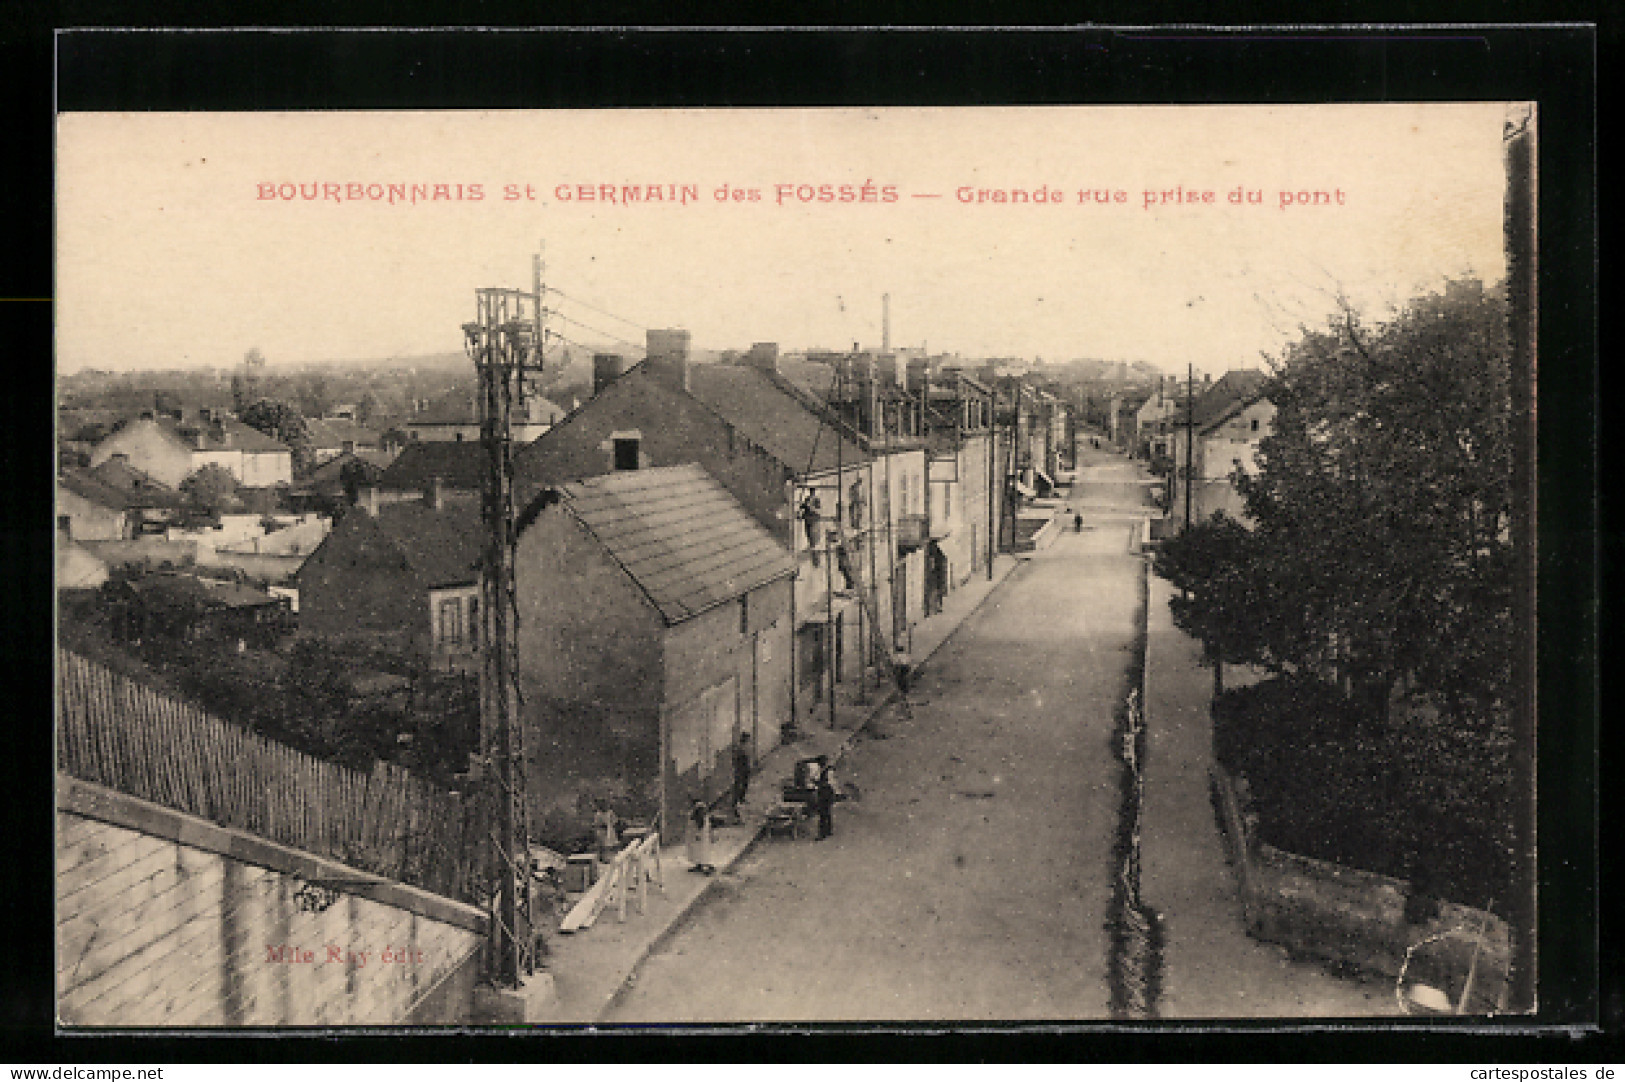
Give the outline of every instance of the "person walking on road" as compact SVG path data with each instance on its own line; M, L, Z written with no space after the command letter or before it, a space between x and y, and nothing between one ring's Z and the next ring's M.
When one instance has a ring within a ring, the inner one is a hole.
M833 768L826 757L821 756L815 792L815 803L819 820L817 839L822 840L829 837L833 831L833 808L837 794Z
M750 749L750 735L742 732L739 736L732 753L733 771L733 784L731 793L732 819L735 824L742 822L740 807L747 799L752 768Z
M715 870L712 860L712 839L710 810L703 801L696 799L692 805L689 817L688 856L691 866L691 871L707 875L714 874Z

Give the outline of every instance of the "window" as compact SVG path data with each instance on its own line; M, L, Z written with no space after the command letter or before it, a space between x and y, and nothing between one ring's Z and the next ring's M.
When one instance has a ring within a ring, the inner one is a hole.
M479 597L468 597L467 602L467 637L471 646L478 646L480 639L479 606Z
M459 598L443 599L439 604L439 619L438 638L442 646L449 647L461 645L463 638L463 599Z
M1260 424L1259 419L1253 418L1250 425L1251 431L1256 432L1259 430Z
M627 471L639 469L640 449L640 439L635 438L614 438L613 443L613 453L614 457L613 466L616 471Z
M748 594L740 596L739 613L739 634L744 635L749 634L749 615Z

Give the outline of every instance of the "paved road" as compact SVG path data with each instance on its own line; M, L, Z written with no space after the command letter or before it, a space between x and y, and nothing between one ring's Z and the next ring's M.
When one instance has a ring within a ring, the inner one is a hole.
M608 1022L1099 1019L1107 1017L1105 912L1109 897L1108 859L1118 813L1110 732L1137 621L1137 558L1129 553L1131 524L1104 521L1082 533L1066 532L1010 579L932 660L915 691L912 717L886 716L875 739L860 740L843 763L843 777L858 784L862 799L838 806L835 837L825 841L763 841L716 884L715 893L646 963Z

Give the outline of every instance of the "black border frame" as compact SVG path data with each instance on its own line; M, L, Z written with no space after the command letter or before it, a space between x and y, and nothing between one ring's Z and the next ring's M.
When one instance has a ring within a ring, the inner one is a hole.
M1539 109L1539 661L1542 727L1539 740L1542 1024L1617 1030L1625 1005L1612 943L1606 982L1600 983L1597 804L1599 768L1597 434L1596 27L1463 25L1239 29L1231 27L727 30L656 27L390 31L62 31L33 38L8 77L24 80L23 154L0 166L23 248L48 259L7 265L1 297L50 297L50 109L200 110L832 105L1179 104L1368 101L1533 100ZM427 1037L235 1038L52 1037L49 953L24 949L8 974L0 1007L7 1056L63 1061L348 1058L603 1060L607 1058L760 1059L1091 1059L1184 1062L1228 1049L1246 1059L1569 1059L1592 1042L1381 1027L1299 1031L1276 1023L1138 1027L1129 1033L1091 1025L1083 1037L1030 1028L1013 1037L977 1026L850 1033L818 1026L808 1037L740 1031L667 1042L656 1036L617 1034L528 1046ZM6 442L7 475L40 504L6 510L7 566L39 566L44 575L19 577L2 595L21 615L50 613L50 549L44 464L24 448L49 447L50 418L38 434ZM8 897L19 947L50 943L50 898L36 886L50 880L50 740L29 739L15 806L23 805L30 852L11 889L32 884L46 904L23 916ZM40 673L24 693L50 702L48 641L14 618L0 635L10 675ZM48 305L23 307L18 360L32 372L50 343ZM237 12L242 21L276 25L274 11ZM66 20L82 27L100 20L89 8ZM399 10L377 10L371 26L399 17ZM10 1038L24 1030L33 1055Z

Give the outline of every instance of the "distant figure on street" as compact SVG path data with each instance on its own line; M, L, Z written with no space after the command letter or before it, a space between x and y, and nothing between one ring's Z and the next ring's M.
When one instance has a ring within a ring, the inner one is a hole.
M618 819L614 811L601 802L594 816L594 828L600 860L605 861L609 860L619 847L618 826Z
M1081 532L1083 522L1083 518L1080 511L1079 513L1074 513L1073 518L1074 528L1075 532Z
M906 701L909 693L913 668L911 656L904 647L898 646L894 654L893 667L893 673L895 682L900 698Z
M833 833L833 807L837 794L833 769L826 757L821 756L816 786L816 804L819 820L817 839L822 841Z
M735 824L742 821L740 807L747 798L752 768L749 734L741 732L732 753L733 769L733 783L731 795L732 817Z
M714 874L715 870L712 860L712 834L709 808L703 801L696 799L692 805L689 817L688 854L692 871L707 875Z

